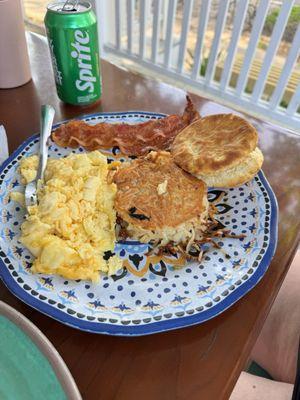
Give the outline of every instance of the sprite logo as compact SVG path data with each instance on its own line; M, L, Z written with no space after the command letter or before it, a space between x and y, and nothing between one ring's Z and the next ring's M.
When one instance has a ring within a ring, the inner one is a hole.
M89 45L90 41L88 32L80 30L75 30L74 38L76 43L71 43L71 45L74 49L71 53L72 58L77 59L77 63L79 70L79 79L75 81L76 87L79 91L83 91L87 90L91 94L94 90L94 84L96 81L96 77L92 74L91 54L91 50Z

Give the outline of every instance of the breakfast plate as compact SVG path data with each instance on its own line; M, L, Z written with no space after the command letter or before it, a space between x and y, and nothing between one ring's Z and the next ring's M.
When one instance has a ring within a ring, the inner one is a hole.
M218 210L217 219L221 225L236 235L245 235L238 238L217 238L217 249L207 244L201 262L187 262L177 254L160 256L148 254L149 246L132 240L118 241L114 251L123 261L123 268L111 277L103 275L98 283L80 280L70 280L57 276L32 273L31 269L33 257L19 241L21 225L25 217L25 209L9 198L12 190L23 192L24 188L20 180L18 166L21 159L38 152L38 136L31 137L17 149L1 167L0 174L1 235L0 240L0 274L5 284L18 298L41 312L70 326L86 331L111 335L134 336L151 334L201 323L216 316L231 306L255 286L264 275L275 252L277 240L277 204L275 196L262 171L251 181L237 188L209 190L208 199ZM163 117L163 114L133 111L90 115L82 118L90 124L102 122L115 122L138 123ZM83 148L73 149L60 147L50 140L49 155L54 158L64 157L71 152L78 153L84 152ZM102 152L111 160L124 160L117 147Z

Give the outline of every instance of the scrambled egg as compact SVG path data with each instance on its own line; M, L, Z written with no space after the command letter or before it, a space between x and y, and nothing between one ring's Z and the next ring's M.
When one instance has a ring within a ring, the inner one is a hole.
M86 154L72 154L65 158L55 159L49 159L45 173L45 182L38 192L39 204L29 208L27 217L21 228L22 233L20 240L36 258L33 264L33 271L48 274L57 274L70 279L89 279L96 282L99 278L99 270L112 275L122 266L122 260L115 256L108 258L106 252L113 251L115 242L115 228L116 214L114 210L114 199L116 192L116 185L107 181L108 166L106 157L97 151ZM38 162L37 155L22 160L20 164L20 171L25 183L35 179ZM19 200L20 195L12 193L12 199Z

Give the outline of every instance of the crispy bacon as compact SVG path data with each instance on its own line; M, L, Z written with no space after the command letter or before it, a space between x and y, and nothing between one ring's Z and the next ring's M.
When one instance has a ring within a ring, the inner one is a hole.
M122 123L123 124L99 123L93 126L79 120L74 120L62 125L52 133L52 138L57 145L61 146L66 146L74 148L81 146L88 150L105 149L115 146L119 147L122 153L130 155L140 156L152 150L167 150L170 146L177 134L184 128L200 117L190 98L187 95L187 104L182 116L176 115L172 115L156 120L152 120L142 123L133 125Z

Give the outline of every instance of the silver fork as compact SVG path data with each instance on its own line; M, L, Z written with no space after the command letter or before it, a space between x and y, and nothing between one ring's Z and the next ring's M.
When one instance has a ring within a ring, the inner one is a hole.
M8 158L9 154L8 146L7 137L5 129L3 125L0 125L0 165Z
M47 164L48 148L47 141L51 133L54 116L55 112L54 108L50 105L42 105L41 109L40 124L40 138L39 161L36 179L26 185L25 192L25 203L27 208L36 204L38 200L37 197L37 189L40 184L42 184L44 176L44 172Z

